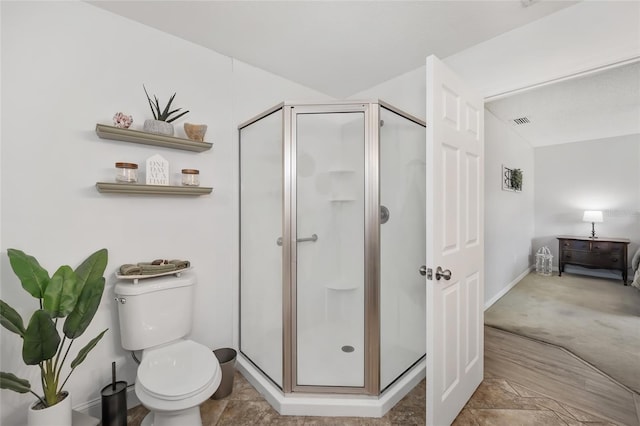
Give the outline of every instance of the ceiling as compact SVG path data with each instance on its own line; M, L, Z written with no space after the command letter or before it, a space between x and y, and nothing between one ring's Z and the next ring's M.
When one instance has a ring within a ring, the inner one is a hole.
M577 3L572 1L511 0L505 1L285 1L87 1L96 6L250 64L338 99L343 99L423 65L431 53L443 58Z
M444 59L465 49L573 5L576 1L528 0L414 1L316 1L302 0L280 1L153 1L84 0L98 7L221 53L338 99L344 99L423 65L427 56L433 54ZM547 86L488 103L487 108L502 121L508 124L534 147L636 133L640 133L640 65L637 64ZM516 126L512 119L526 117L531 122Z
M534 147L589 140L601 139L633 134L640 134L640 61L630 64L553 84L484 104L486 108L503 122L510 126ZM512 120L527 117L528 123L517 124Z

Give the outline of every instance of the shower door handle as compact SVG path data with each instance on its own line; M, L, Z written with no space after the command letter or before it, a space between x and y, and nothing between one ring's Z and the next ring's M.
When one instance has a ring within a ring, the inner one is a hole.
M310 237L301 238L297 238L296 242L305 242L309 241L314 242L318 240L318 238L317 234L312 234L312 236ZM282 246L283 242L282 236L277 239L277 244L278 246Z

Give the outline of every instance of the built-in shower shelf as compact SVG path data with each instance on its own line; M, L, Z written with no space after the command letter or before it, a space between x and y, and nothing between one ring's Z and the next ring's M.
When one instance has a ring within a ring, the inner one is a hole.
M355 290L359 288L359 286L355 284L346 283L342 282L334 282L325 285L326 288L332 290L338 291L342 291Z

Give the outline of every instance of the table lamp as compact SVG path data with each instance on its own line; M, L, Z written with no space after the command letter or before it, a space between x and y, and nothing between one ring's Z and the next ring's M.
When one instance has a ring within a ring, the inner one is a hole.
M585 211L584 210L583 221L592 223L592 230L590 239L591 238L597 238L595 235L595 224L596 222L600 223L603 222L603 215L602 211Z

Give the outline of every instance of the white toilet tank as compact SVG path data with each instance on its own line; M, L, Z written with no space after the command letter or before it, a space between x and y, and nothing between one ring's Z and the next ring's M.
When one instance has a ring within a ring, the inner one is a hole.
M172 276L139 280L137 284L130 282L118 282L115 287L119 315L119 319L122 347L127 350L141 350L173 341L181 338L189 334L191 330L195 283L195 276L183 273L181 277Z

